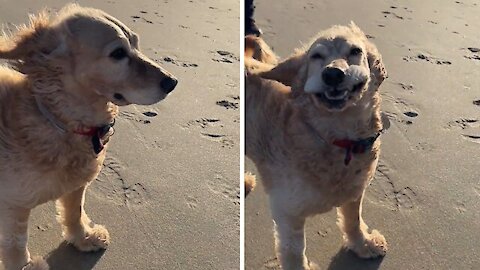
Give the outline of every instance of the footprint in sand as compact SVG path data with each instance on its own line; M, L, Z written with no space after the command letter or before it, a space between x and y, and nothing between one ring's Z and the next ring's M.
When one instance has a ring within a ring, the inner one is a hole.
M166 150L174 147L174 145L171 141L167 140L158 141L156 140L152 140L144 134L139 126L135 124L136 122L146 124L150 124L151 120L145 118L145 117L152 118L158 115L158 113L153 111L148 111L141 113L138 110L137 113L126 111L121 111L119 115L119 119L127 120L127 124L131 127L129 131L134 133L134 140L142 144L145 148L149 149L153 149Z
M480 122L478 119L470 118L460 118L460 119L448 122L446 126L447 129L455 128L459 128L463 130L471 128L475 128L480 126Z
M201 119L193 120L192 120L188 122L184 125L181 127L187 128L191 128L189 127L196 126L204 129L206 128L214 126L218 124L222 127L224 126L219 123L221 122L220 119L216 118L199 118Z
M454 207L458 212L458 213L462 214L466 212L467 211L466 204L465 202L457 202Z
M231 181L227 178L221 173L217 172L212 179L208 180L207 184L211 192L222 196L230 201L236 205L240 205L240 190L236 181Z
M414 118L418 116L418 113L413 111L406 111L408 112L404 112L404 116L405 115L409 117Z
M411 187L398 187L398 186L393 179L392 175L394 174L391 168L380 160L375 176L367 190L367 197L373 202L384 206L392 210L409 209L413 209L416 207L417 195Z
M125 111L121 111L119 114L119 118L140 123L146 124L150 124L151 122L151 121L147 119L143 119L141 118L143 117L139 116L133 112Z
M198 67L198 64L185 61L172 58L172 57L167 56L155 61L165 63L170 63L180 67L188 67L186 68L194 67Z
M464 55L464 58L471 60L480 60L480 48L474 47L467 47L469 48L465 48L467 49L470 54L471 55ZM463 47L462 50L465 50Z
M134 23L135 22L140 21L151 24L154 24L154 22L150 20L146 19L145 18L141 16L134 15L130 17L133 18Z
M470 118L462 118L457 120L448 122L445 128L449 129L456 128L460 128L462 131L461 136L462 134L462 138L474 143L480 143L480 122L478 119Z
M227 109L231 109L235 110L239 109L239 96L235 96L229 95L231 96L226 97L231 100L227 100L227 99L217 101L216 104L219 106L221 106Z
M478 100L474 100L472 103L477 106L480 106L480 99Z
M238 102L233 102L226 100L219 100L221 101L217 101L216 104L223 107L227 109L235 109L235 110L239 108L239 106Z
M437 148L433 144L426 142L420 142L415 145L415 149L421 151L425 151L430 152L435 149Z
M192 209L193 209L197 208L198 202L198 201L195 197L191 196L187 196L186 198L186 202L188 206Z
M413 92L414 88L415 87L411 84L405 84L401 82L397 83L397 85L398 85L403 89L408 91Z
M147 203L148 193L145 187L140 183L129 185L123 174L125 167L116 158L111 155L108 155L104 162L104 166L96 180L91 186L92 193L100 198L120 206L140 206Z
M419 116L420 112L414 105L405 99L385 94L384 99L389 102L393 105L394 111L390 111L386 110L385 112L388 117L392 120L404 124L409 125L413 124L413 120ZM413 90L413 85L412 88Z
M199 133L202 137L218 142L222 145L223 148L233 149L235 146L235 142L231 139L227 135L223 133L223 129L224 125L218 118L201 118L196 120L192 120L181 126L185 129L188 129L192 127L196 127L200 128L205 131Z
M384 17L387 18L390 16L394 17L395 18L403 20L405 18L402 16L400 16L395 13L396 12L386 11L382 11L382 14L384 14Z
M158 115L158 113L150 111L146 111L148 112L143 112L142 114L148 117L154 117Z
M214 54L214 58L211 59L216 62L231 63L238 62L240 61L239 57L235 56L233 53L226 51L222 50L218 50L210 53Z
M440 65L450 65L453 63L452 62L447 60L438 58L431 56L426 55L426 54L421 53L415 56L409 56L403 57L403 60L407 62L414 62L421 61L425 61L429 63Z
M462 134L463 138L474 143L476 143L480 144L480 135L476 135Z
M44 232L50 229L51 227L52 229L52 224L48 223L46 224L36 225L35 228L36 229L39 231Z

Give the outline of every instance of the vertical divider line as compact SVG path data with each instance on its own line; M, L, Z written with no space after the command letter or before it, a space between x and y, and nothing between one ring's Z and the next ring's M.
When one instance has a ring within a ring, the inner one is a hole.
M244 0L240 0L240 10L239 35L240 45L240 69L239 67L240 75L240 117L240 162L240 221L240 270L245 270L245 260L244 256L245 252L245 222L245 196L244 179L245 163L244 165L245 157L245 147L244 149L245 141L245 128L244 124L245 100L245 90L244 55L244 36L245 7Z

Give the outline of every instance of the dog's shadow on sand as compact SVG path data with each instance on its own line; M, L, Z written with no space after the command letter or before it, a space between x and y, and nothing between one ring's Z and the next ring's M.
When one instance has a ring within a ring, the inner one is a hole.
M364 270L375 270L379 269L381 264L383 260L383 257L378 258L374 259L362 259L358 257L352 252L344 248L340 248L340 249L337 253L332 259L327 269L330 270L343 270L347 269Z
M101 250L96 252L88 252L86 253L78 251L76 248L66 242L62 242L56 249L49 253L46 259L50 267L50 270L90 270L94 268L97 263L104 254L105 250Z

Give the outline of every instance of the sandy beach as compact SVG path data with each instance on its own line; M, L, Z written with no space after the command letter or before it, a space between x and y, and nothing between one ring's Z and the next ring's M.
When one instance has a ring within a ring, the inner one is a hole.
M319 31L335 24L347 24L352 20L360 26L377 46L382 54L389 76L380 89L383 99L382 108L392 122L391 128L382 137L382 152L376 176L367 190L363 211L366 222L383 233L389 244L389 251L384 259L362 260L343 250L341 235L335 223L336 215L335 211L308 219L307 224L307 257L325 269L478 269L480 262L480 183L479 163L480 129L480 94L479 90L480 42L478 37L480 4L470 1L397 1L393 0L351 1L284 1L265 0L257 2L256 19L264 34L264 38L283 59ZM266 195L260 186L246 199L245 236L245 269L278 269L274 251L273 226ZM253 164L247 160L246 169L255 172Z
M159 63L179 79L178 87L164 102L151 106L130 106L122 107L108 151L104 169L87 191L86 210L94 221L108 227L112 243L105 252L83 254L62 242L61 229L55 219L55 208L53 202L34 209L31 220L29 246L32 255L46 256L52 270L185 269L238 269L239 263L239 64L239 3L234 1L192 0L160 1L92 0L78 1L81 5L99 8L116 17L140 35L141 48L145 54ZM58 10L68 1L53 0L49 1L0 0L0 22L8 27L28 21L27 13L37 13L43 6Z

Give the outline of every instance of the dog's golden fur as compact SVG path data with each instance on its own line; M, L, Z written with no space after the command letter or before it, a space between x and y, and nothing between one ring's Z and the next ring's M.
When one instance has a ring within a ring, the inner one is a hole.
M53 19L44 12L31 18L30 24L19 28L18 33L0 38L0 58L7 59L14 68L0 67L0 258L7 270L48 270L48 264L41 258L32 258L27 249L27 230L30 211L37 205L57 199L58 221L62 224L64 238L81 251L93 251L105 248L109 242L109 233L103 226L93 224L86 214L84 208L85 191L90 182L96 178L102 166L105 156L105 149L97 155L92 148L92 137L76 134L72 131L83 131L91 127L98 127L112 122L117 114L117 105L138 104L153 104L164 98L171 89L164 91L160 82L165 79L174 79L171 75L141 53L138 46L138 36L116 19L99 10L70 5L61 10ZM60 131L40 110L37 100L64 126L65 132Z
M376 141L371 149L365 153L355 154L349 165L344 164L345 150L332 144L335 139L347 139L356 140L373 136L382 129L380 114L380 96L377 90L387 75L380 55L375 47L354 23L347 26L335 26L319 34L305 48L299 49L290 57L277 65L259 65L258 62L265 62L260 52L257 59L245 59L246 74L245 144L247 156L253 160L256 165L269 198L275 227L277 257L285 270L314 268L305 257L304 223L307 217L328 211L334 207L338 207L339 226L343 232L346 245L360 257L368 258L385 255L387 247L385 239L377 230L369 231L361 216L361 205L364 191L375 172L380 150L380 140ZM331 106L323 96L327 88L319 79L326 67L342 68L347 74L351 68L355 77L355 87L347 91L343 106ZM255 45L271 51L263 41ZM256 57L251 53L245 57Z

